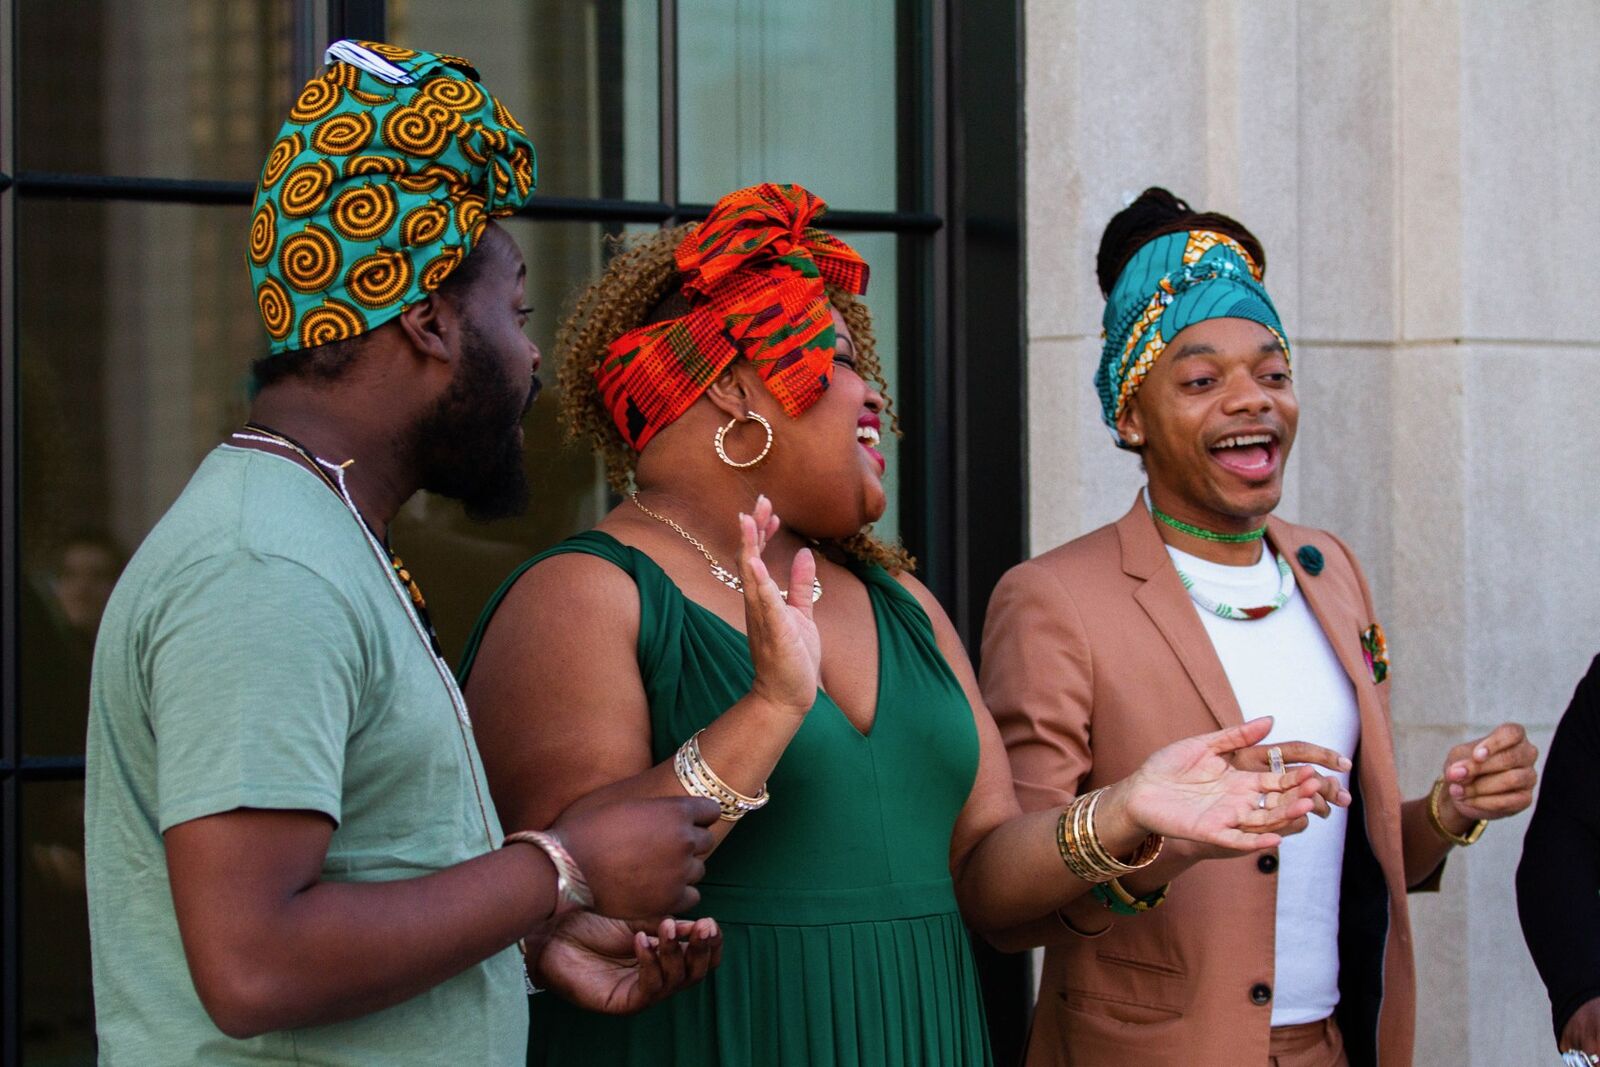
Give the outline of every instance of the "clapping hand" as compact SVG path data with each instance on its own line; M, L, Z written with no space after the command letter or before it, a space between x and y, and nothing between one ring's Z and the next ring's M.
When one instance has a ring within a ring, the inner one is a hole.
M654 935L623 921L580 910L565 917L547 941L535 967L535 981L584 1009L610 1014L632 1014L700 981L721 961L722 935L713 919L685 920L664 917L654 928Z
M1350 796L1306 764L1288 767L1280 774L1245 768L1258 761L1252 750L1271 730L1272 718L1266 716L1228 729L1179 741L1153 753L1128 781L1125 803L1129 818L1146 831L1207 846L1220 855L1263 850L1279 846L1283 837L1305 828L1307 817L1317 806L1316 797L1347 805ZM1347 769L1348 761L1329 751L1293 743L1280 746L1285 752L1339 770Z
M740 514L741 547L738 560L746 613L746 633L756 677L751 690L777 708L803 717L815 702L820 681L821 653L820 637L812 615L812 589L817 565L809 548L797 551L791 567L786 598L761 557L780 524L768 498L759 496L752 514Z

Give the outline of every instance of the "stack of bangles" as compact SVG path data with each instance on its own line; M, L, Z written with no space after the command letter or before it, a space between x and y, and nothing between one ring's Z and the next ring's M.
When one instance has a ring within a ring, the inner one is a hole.
M1095 816L1099 799L1106 789L1102 787L1077 798L1062 812L1057 824L1057 846L1064 863L1075 877L1094 886L1092 894L1107 908L1120 914L1136 914L1157 908L1165 899L1168 887L1164 885L1142 897L1133 896L1119 882L1120 877L1150 866L1161 853L1164 839L1159 835L1150 833L1144 840L1130 862L1120 861L1110 854L1101 841L1095 828Z
M717 802L721 808L720 819L736 823L747 814L763 807L768 803L770 796L764 784L755 796L748 796L731 787L707 765L700 751L699 742L700 730L679 748L674 759L674 769L680 783L689 795L708 798Z

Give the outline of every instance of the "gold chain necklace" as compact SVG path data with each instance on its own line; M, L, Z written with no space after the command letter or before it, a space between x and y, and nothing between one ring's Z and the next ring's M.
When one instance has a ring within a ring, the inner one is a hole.
M714 577L731 590L742 594L744 589L741 578L723 566L709 551L704 544L675 521L648 508L639 500L637 491L630 491L629 498L638 509L648 516L670 527L699 552L707 562ZM813 577L812 602L816 602L821 598L823 590L819 577ZM780 595L787 601L788 591L780 589Z

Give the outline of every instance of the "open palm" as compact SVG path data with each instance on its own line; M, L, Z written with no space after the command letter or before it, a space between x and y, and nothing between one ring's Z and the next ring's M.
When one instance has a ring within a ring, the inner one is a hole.
M585 911L567 915L546 943L536 965L537 980L581 1008L608 1014L632 1014L700 981L720 960L722 937L713 920L705 919L695 921L664 919L652 937L626 922Z
M1271 730L1271 718L1262 718L1228 729L1175 742L1151 755L1134 775L1128 799L1129 813L1138 824L1155 833L1243 853L1278 846L1282 830L1304 817L1314 807L1310 796L1320 789L1320 778L1311 766L1292 766L1282 774L1237 770L1227 755L1257 743Z
M820 681L821 639L812 614L812 585L817 569L811 550L802 548L793 559L786 599L760 556L780 525L769 501L761 495L751 515L740 515L741 545L739 564L746 611L746 631L755 674L754 690L774 704L803 714L814 704Z

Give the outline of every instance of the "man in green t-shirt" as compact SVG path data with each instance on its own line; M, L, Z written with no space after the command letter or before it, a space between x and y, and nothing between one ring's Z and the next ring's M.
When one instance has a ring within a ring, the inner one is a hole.
M538 981L595 1010L634 1011L705 975L721 949L715 922L661 920L653 936L607 916L661 916L693 906L718 805L702 799L585 802L543 833L504 834L488 794L467 710L434 638L421 590L386 542L389 521L419 488L454 497L482 518L513 512L525 502L520 422L537 390L538 349L523 335L525 266L514 242L492 219L518 209L533 189L533 146L464 60L373 43L338 42L326 70L302 91L262 173L248 251L272 353L258 362L251 421L209 456L130 562L107 606L95 654L87 762L87 859L97 1018L103 1063L521 1064L528 1036L523 961Z

